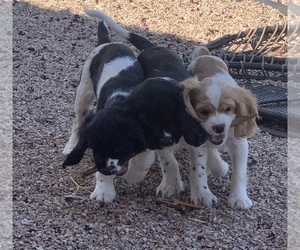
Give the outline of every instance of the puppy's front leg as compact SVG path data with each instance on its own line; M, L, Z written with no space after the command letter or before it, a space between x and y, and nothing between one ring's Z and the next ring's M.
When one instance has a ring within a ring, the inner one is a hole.
M149 149L146 150L146 151L139 154L130 160L128 170L122 178L126 183L127 184L132 184L137 183L143 180L154 161L155 159L155 152Z
M215 177L222 177L226 175L228 171L229 167L228 168L228 163L225 162L221 157L217 146L210 144L212 143L207 143L208 149L207 169L208 176L210 174Z
M159 186L157 187L156 192L157 195L161 194L164 197L170 197L180 193L180 192L184 190L183 183L182 179L180 175L178 162L177 161L174 156L174 151L173 147L167 147L165 148L157 151L159 158L163 176L162 180Z
M247 139L237 139L233 137L226 142L226 144L229 153L232 160L232 169L233 173L232 173L230 193L228 201L230 207L240 209L249 209L253 205L247 194L247 169L248 147L248 143Z
M84 115L85 113L92 104L94 99L95 99L95 95L93 89L93 85L91 80L89 76L89 72L85 72L85 68L82 73L82 75L81 80L76 92L75 103L75 119L73 123L72 131L71 136L63 151L63 154L68 155L78 143L78 130L81 125L83 121Z
M90 196L90 199L95 200L102 202L108 203L112 202L115 198L116 194L113 180L114 180L115 175L112 175L108 176L104 175L99 172L96 172L96 185L94 190Z
M208 147L206 143L197 148L189 146L188 148L190 153L191 161L190 181L191 189L191 200L196 204L202 204L208 207L215 207L217 204L217 199L215 195L210 191L207 181L207 169Z

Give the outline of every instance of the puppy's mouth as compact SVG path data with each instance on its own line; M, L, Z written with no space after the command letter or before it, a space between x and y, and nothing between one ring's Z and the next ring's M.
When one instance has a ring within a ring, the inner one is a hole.
M106 168L102 169L97 169L97 171L98 171L105 175L111 175L122 176L127 172L128 168L128 161L126 161L126 162L120 165L118 164L117 166L113 165L107 166Z
M225 135L223 134L219 134L217 135L209 135L209 139L213 144L217 145L221 145L224 141Z
M128 161L126 161L121 167L121 169L117 170L116 175L119 176L123 176L128 170Z

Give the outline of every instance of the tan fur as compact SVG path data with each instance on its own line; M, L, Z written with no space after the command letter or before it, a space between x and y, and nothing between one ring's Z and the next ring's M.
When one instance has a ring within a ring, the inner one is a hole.
M193 75L197 76L200 81L208 77L212 77L214 75L218 73L227 73L228 75L228 69L225 63L226 62L220 61L222 60L217 60L212 56L200 56L195 59L188 67L188 71Z
M194 61L197 57L207 55L211 55L211 53L206 47L202 46L197 46L194 51L192 55L192 61Z
M224 93L223 97L228 96L234 101L235 105L235 109L236 117L232 124L235 128L234 133L236 138L241 138L245 137L247 138L251 137L255 134L257 126L256 122L256 118L258 118L258 107L256 99L249 90L247 90L241 87L233 87L227 86Z
M207 77L211 77L217 73L228 73L228 69L226 63L223 61L211 55L210 51L205 47L203 46L197 46L192 55L192 61L190 65L188 67L188 71L193 75L197 76L200 81Z
M205 89L206 85L204 83L199 85L199 81L196 77L192 77L182 82L183 87L184 85L184 90L182 93L187 112L193 117L197 120L201 122L205 121L207 117L204 117L199 114L199 110L201 110L201 107L206 105L210 105L210 103L209 99L205 94Z
M198 47L193 54L193 62L189 65L188 69L191 73L194 76L182 82L184 89L183 94L183 98L189 114L201 122L204 122L208 116L212 114L215 111L210 107L208 97L205 96L207 86L213 81L214 81L213 76L218 73L229 74L228 69L225 63L215 56L211 56L209 51L204 47ZM232 87L225 83L224 84L223 93L222 93L219 107L216 109L220 112L236 112L236 118L231 125L235 128L234 132L236 138L250 137L254 135L257 127L256 120L258 117L258 107L256 99L251 93L250 91L240 87L236 84L237 87ZM207 116L203 115L203 110L207 109L208 113Z

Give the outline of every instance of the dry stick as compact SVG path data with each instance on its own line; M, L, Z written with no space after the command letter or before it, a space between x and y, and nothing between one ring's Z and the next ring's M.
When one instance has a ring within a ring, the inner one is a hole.
M201 209L205 207L201 206L200 206L193 204L181 201L177 199L174 199L173 202L170 202L160 199L155 200L158 202L174 208L178 209L182 208L180 207L182 206L194 209Z
M77 192L80 188L90 193L92 193L92 192L84 187L80 186L72 177L71 175L70 178L77 187Z
M191 220L195 222L202 223L207 223L207 221L205 221L193 218L188 218Z
M83 178L85 178L90 175L93 174L98 171L95 167L91 168L90 168L84 171L82 171L81 176Z

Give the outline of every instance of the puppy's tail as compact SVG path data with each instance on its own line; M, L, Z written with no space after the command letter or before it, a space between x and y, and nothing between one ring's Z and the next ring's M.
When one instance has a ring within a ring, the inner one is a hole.
M98 41L97 45L99 46L99 45L107 43L110 43L111 41L109 37L108 28L105 22L104 21L100 21L98 24L98 34L97 32Z
M129 41L131 43L138 49L141 51L148 48L152 47L156 46L155 45L151 43L151 42L139 35L132 33L126 29L119 25L111 18L102 12L97 10L84 9L86 14L92 17L95 17L104 20L109 27L111 29L119 35L123 37Z

